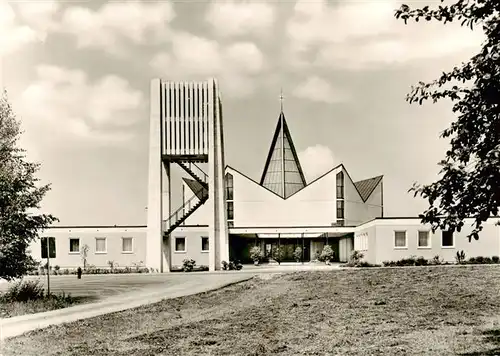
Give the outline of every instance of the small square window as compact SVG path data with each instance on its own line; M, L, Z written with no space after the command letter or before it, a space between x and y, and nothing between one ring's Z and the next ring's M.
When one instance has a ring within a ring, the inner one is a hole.
M175 240L175 252L186 252L185 239L185 237L176 237Z
M132 253L133 251L133 238L131 237L123 237L122 240L122 252L125 253Z
M442 231L442 247L454 247L454 240L453 233L449 231Z
M69 241L69 252L72 253L79 253L80 249L79 248L79 243L80 239L78 238L70 238Z
M209 238L207 237L201 237L202 247L202 251L205 252L209 251Z
M419 231L418 234L418 247L422 248L426 248L431 247L430 242L430 232L428 231Z
M407 247L406 240L406 231L395 231L394 238L394 247L397 248L405 248Z
M229 220L233 220L234 218L234 203L232 201L228 201L227 204L227 219Z
M100 237L99 237L95 239L96 241L95 253L106 253L107 249L106 242L106 238Z

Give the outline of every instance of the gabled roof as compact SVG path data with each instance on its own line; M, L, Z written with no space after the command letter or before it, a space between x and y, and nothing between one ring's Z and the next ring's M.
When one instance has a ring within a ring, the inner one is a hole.
M360 195L364 202L365 201L370 197L370 196L376 187L380 182L382 180L383 176L379 176L363 180L357 182L353 182Z
M191 179L185 178L183 177L182 179L191 190L197 197L200 200L207 195L208 195L208 190L201 185L198 181Z
M283 111L281 111L277 125L270 148L260 182L260 185L272 191L281 197L285 199L302 189L307 185L290 132L287 125Z

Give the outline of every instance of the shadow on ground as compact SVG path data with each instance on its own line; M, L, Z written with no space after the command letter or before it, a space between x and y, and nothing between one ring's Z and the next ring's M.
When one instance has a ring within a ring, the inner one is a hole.
M492 346L494 347L488 350L478 351L459 354L462 356L490 356L496 355L494 356L500 355L500 329L493 329L482 332L483 340L486 347L490 347Z

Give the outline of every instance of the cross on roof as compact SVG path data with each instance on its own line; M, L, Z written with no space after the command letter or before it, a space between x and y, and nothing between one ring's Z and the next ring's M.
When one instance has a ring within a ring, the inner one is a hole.
M283 91L281 87L280 100L281 113L282 111L283 113L283 99L284 101Z

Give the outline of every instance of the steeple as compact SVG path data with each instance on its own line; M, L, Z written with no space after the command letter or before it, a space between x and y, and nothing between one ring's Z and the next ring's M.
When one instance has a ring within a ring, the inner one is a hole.
M276 128L261 179L260 184L285 199L300 190L306 186L306 181L289 131L283 111L283 96L282 92L280 96L281 104L281 110Z

